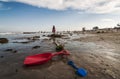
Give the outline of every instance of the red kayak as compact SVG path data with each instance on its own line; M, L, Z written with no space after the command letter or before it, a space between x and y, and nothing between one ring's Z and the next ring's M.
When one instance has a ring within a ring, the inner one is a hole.
M63 54L61 55L70 55L69 51L63 50L64 51L54 53L48 52L40 54L33 55L31 56L27 56L24 61L24 65L32 65L43 64L50 60L53 56L59 55Z

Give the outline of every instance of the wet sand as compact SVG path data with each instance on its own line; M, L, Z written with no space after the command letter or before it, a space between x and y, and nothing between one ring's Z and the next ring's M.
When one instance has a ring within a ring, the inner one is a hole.
M52 41L48 39L36 40L36 41L29 44L19 44L15 45L18 47L12 47L8 46L7 48L2 48L1 46L0 55L0 79L120 79L120 37L120 33L105 33L101 34L84 34L86 35L78 34L73 34L73 36L67 36L70 38L66 39L62 39L60 38L55 40L64 43L65 47L65 49L69 50L71 54L68 58L74 61L76 65L80 68L84 68L87 70L88 74L87 76L83 78L84 77L77 76L74 69L68 65L67 64L67 59L65 58L56 57L51 60L47 63L43 65L39 65L30 67L27 67L23 66L23 62L26 56L50 51L51 52L55 52L55 46L52 42ZM7 49L10 48L17 51L18 52L14 53L10 51L3 51L6 49ZM13 44L17 44L15 43L11 43L10 45ZM39 47L34 49L33 50L34 47Z
M95 78L96 79L120 79L120 68L119 70L120 64L120 33L104 33L102 34L94 34L94 36L83 37L83 38L78 39L74 39L74 41L78 41L88 43L92 43L96 44L96 48L95 46L92 50L93 45L92 47L92 44L89 51L86 55L85 53L81 55L78 56L82 56L78 58L82 58L81 61L83 58L84 62L81 64L86 63L87 63L87 66L82 66L85 67L89 70L91 76L93 76L93 73Z

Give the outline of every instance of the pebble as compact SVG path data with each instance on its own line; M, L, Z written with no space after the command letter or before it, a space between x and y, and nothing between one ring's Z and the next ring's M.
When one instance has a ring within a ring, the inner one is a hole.
M0 56L2 58L5 56Z
M5 51L9 51L13 53L17 53L17 50L10 49L6 49Z
M13 49L7 49L4 51L13 51Z
M18 72L18 69L16 69L15 72Z
M17 53L16 49L15 51L14 49L13 53Z
M32 49L36 49L41 47L39 46L36 46L32 47Z

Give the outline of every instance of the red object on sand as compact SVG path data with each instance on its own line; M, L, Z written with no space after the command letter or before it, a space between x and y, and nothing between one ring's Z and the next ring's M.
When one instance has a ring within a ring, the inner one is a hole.
M53 56L59 55L63 54L61 55L70 55L69 51L64 50L59 52L54 53L48 52L40 54L33 55L31 56L27 56L24 61L24 65L34 65L43 64L50 60Z
M53 24L52 32L55 33L56 31L55 26Z

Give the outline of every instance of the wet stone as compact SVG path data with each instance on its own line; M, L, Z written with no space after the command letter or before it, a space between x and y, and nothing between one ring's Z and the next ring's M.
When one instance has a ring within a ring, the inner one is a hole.
M48 35L48 37L53 37L57 38L61 38L65 35L54 34L50 34L52 35Z
M107 63L106 66L109 66Z
M41 47L39 46L36 46L32 47L32 49L36 49Z
M14 50L13 53L17 53L17 50Z
M12 52L13 53L17 53L17 50L10 49L6 49L5 51Z
M16 69L15 71L17 74L18 70L18 69Z
M0 43L5 44L3 43L8 43L10 41L6 38L0 38Z
M35 36L32 38L40 38L40 36Z
M42 35L44 37L47 35Z
M57 52L63 50L64 48L64 46L62 45L58 45L57 47L56 45L56 50Z
M4 51L13 51L13 49L7 49Z
M25 44L30 43L30 41L25 41L27 42L21 42L19 43Z
M5 56L0 56L0 58L3 58Z

